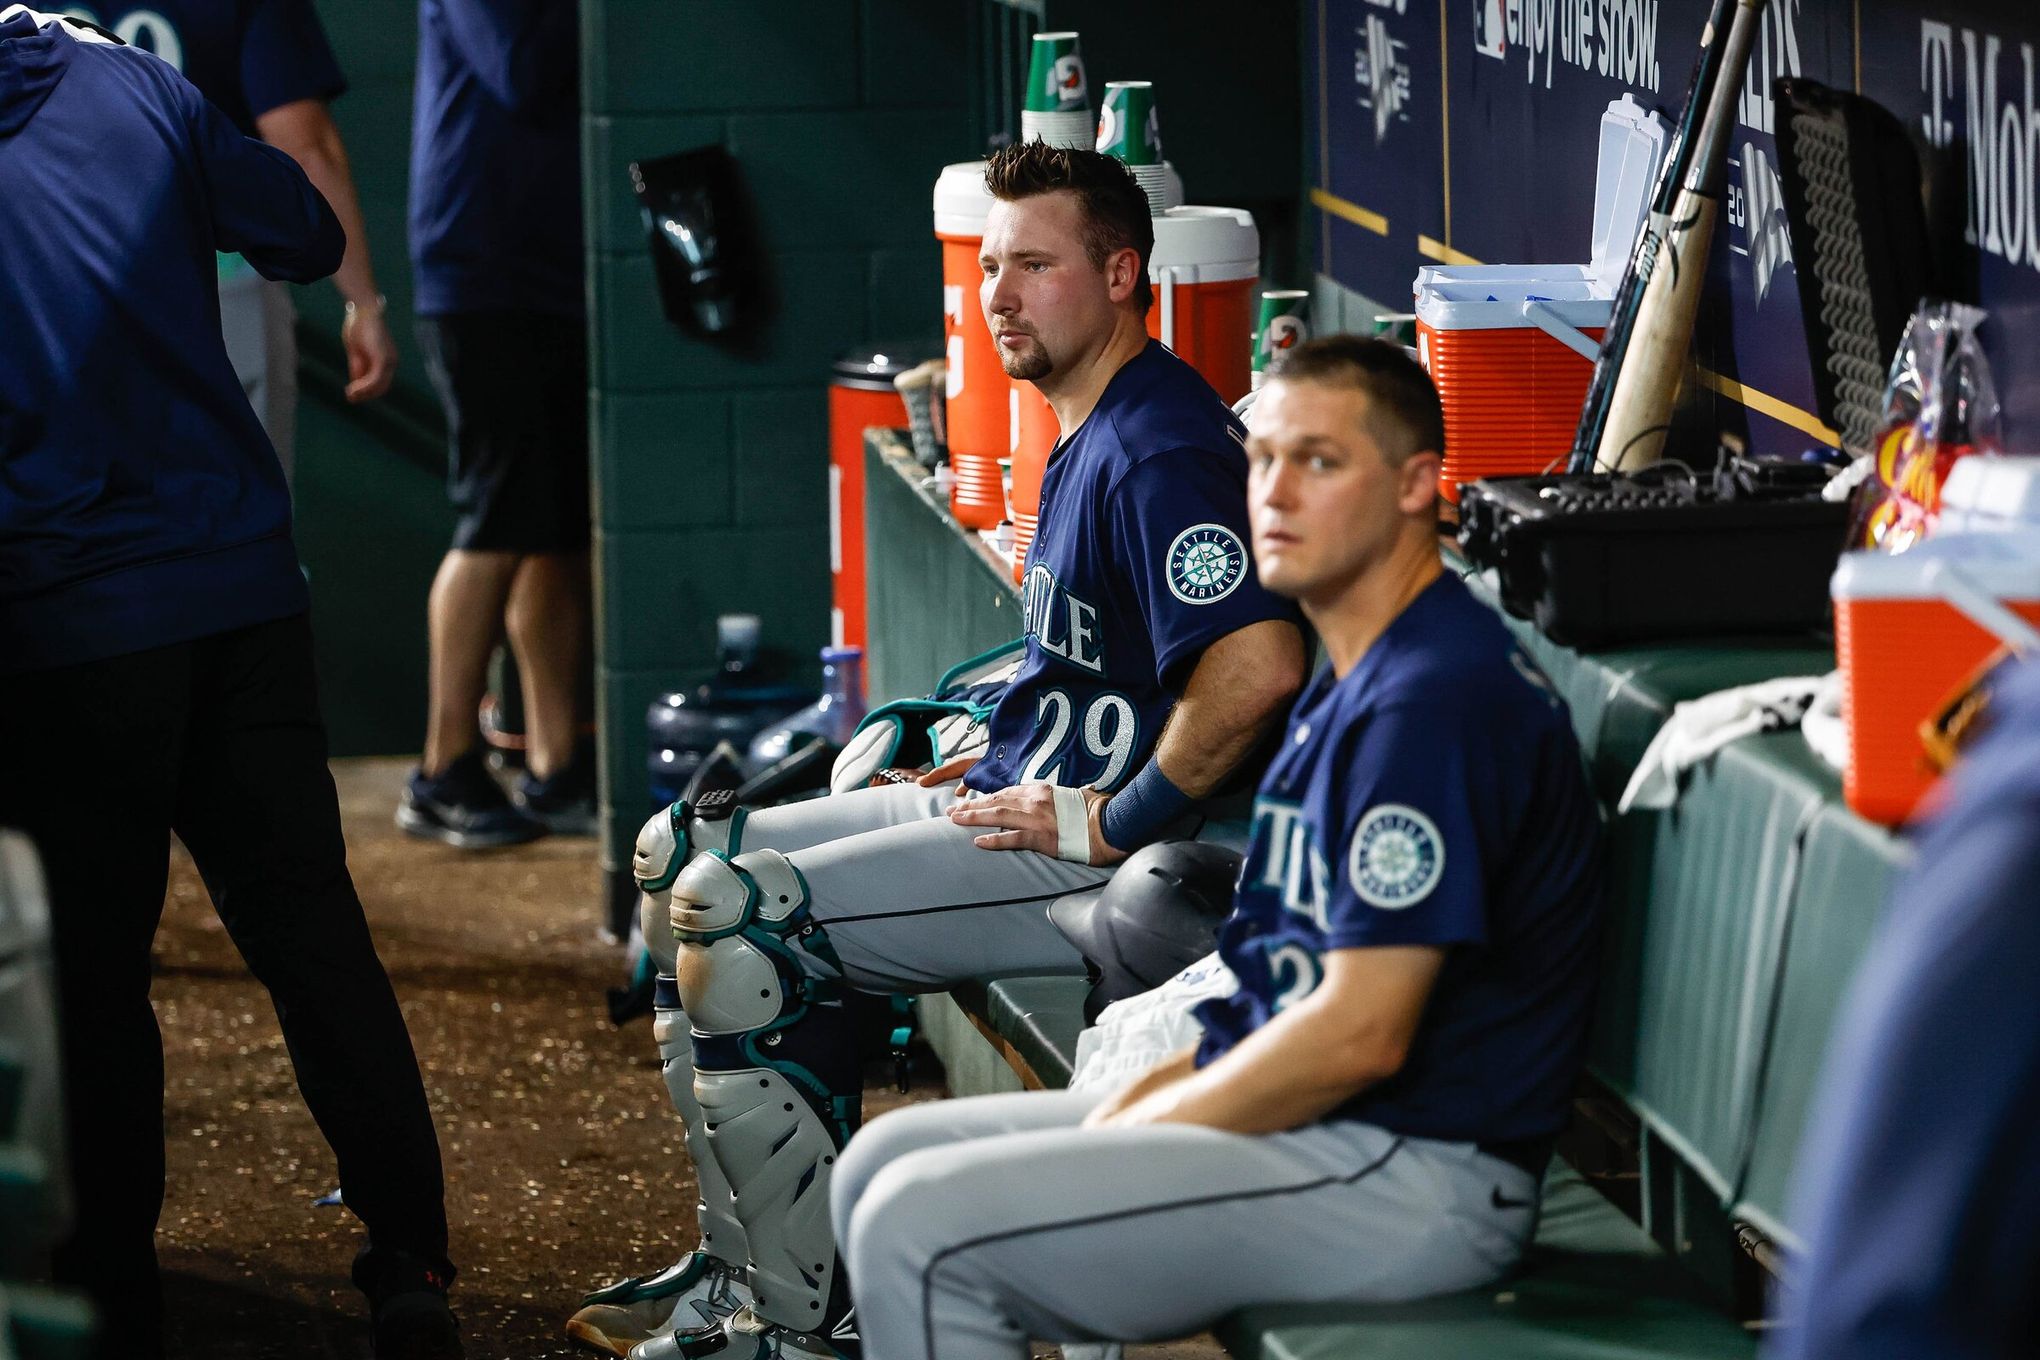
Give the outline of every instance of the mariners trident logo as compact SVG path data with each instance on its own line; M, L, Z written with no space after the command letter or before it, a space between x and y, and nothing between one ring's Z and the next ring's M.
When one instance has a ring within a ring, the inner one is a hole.
M1445 847L1434 823L1417 809L1401 804L1381 804L1370 810L1357 827L1351 843L1348 868L1353 888L1360 899L1381 910L1401 910L1415 905L1434 889L1442 874Z
M1173 596L1189 604L1207 604L1223 598L1236 588L1247 574L1248 557L1240 538L1224 525L1209 523L1186 529L1172 542L1167 555L1168 586Z

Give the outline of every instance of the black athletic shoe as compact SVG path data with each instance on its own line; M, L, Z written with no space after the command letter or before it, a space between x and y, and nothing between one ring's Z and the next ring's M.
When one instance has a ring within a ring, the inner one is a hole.
M439 777L427 779L421 771L414 771L402 792L395 825L410 834L465 849L500 847L530 841L544 834L547 827L515 807L487 771L480 751L472 750L457 758Z
M599 830L592 757L577 757L572 763L545 779L537 779L527 772L519 777L513 796L518 807L554 834L569 836L592 836Z
M370 1298L375 1360L465 1360L457 1323L446 1296L453 1273L451 1267L431 1268L407 1253L400 1252L369 1259L367 1252L355 1260L354 1281Z

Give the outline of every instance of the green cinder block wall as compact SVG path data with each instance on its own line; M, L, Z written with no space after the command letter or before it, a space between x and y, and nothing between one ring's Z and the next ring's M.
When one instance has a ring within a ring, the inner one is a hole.
M948 0L581 0L596 553L598 719L602 735L606 869L627 871L632 841L646 811L644 710L656 695L702 675L713 664L714 616L734 610L761 614L766 646L809 658L829 639L826 383L830 361L862 340L936 334L940 315L939 259L930 221L930 190L941 165L975 154L965 109L970 6ZM759 345L743 354L686 336L663 320L627 167L632 160L718 143L733 153L755 205L777 305Z

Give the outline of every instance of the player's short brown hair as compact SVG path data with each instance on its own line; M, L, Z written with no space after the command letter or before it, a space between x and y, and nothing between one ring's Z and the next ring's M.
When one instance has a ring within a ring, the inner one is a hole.
M1420 451L1444 452L1445 432L1440 399L1430 377L1399 343L1348 334L1314 338L1281 352L1267 365L1266 381L1313 382L1359 390L1367 397L1373 437L1391 464L1399 466Z
M1096 151L1054 147L1035 139L1002 148L987 158L984 183L994 198L1009 202L1058 191L1075 192L1084 211L1083 243L1091 267L1102 272L1110 254L1129 248L1137 253L1137 280L1132 301L1144 317L1152 303L1152 290L1147 274L1155 236L1147 196L1124 163Z

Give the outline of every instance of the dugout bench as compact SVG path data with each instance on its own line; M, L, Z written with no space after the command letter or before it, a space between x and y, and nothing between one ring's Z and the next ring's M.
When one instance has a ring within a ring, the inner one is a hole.
M1692 772L1670 810L1631 813L1610 823L1610 926L1589 1073L1598 1098L1581 1107L1614 1129L1612 1158L1589 1137L1581 1171L1555 1162L1536 1244L1522 1272L1494 1288L1394 1307L1265 1307L1240 1312L1216 1329L1229 1351L1245 1360L1506 1356L1522 1360L1722 1360L1753 1355L1758 1334L1749 1256L1769 1261L1798 1247L1785 1213L1788 1178L1835 1013L1876 924L1904 843L1843 807L1838 776L1813 757L1796 730L1741 739ZM886 545L867 565L873 702L923 692L947 664L1018 635L1021 621L1009 573L975 535L956 526L894 432L873 430L867 438L867 543ZM1553 644L1524 621L1503 617L1567 700L1599 795L1610 808L1672 705L1722 688L1832 669L1832 650L1812 642L1753 641L1641 647L1585 655ZM1067 1084L1087 985L1074 976L979 981L921 1001L922 1025L957 1095ZM1499 609L1492 588L1474 578L1475 593Z

